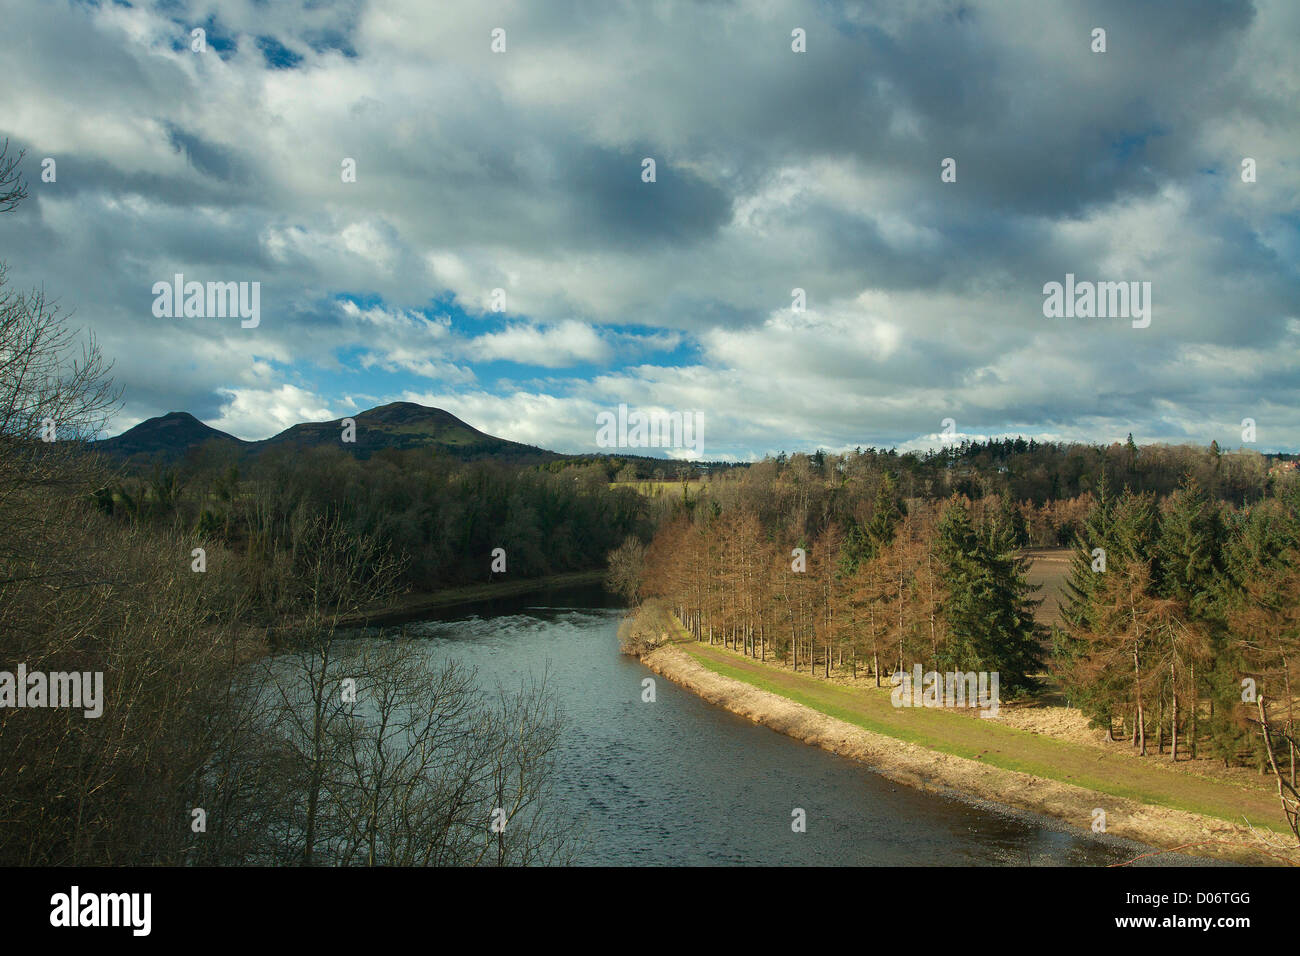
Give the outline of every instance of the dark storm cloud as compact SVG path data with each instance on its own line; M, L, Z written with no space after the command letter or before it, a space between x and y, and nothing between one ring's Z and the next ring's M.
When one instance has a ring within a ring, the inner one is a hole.
M591 245L611 245L634 249L645 243L671 243L688 246L705 237L713 236L730 219L730 198L720 187L662 160L656 160L656 182L648 183L642 179L643 159L656 157L654 149L647 147L619 150L587 148L570 158L570 162L561 172L565 188L570 190L571 215L579 225L579 231Z
M248 178L247 167L233 151L216 144L205 141L202 137L187 131L165 120L162 124L166 131L169 144L176 150L183 153L197 172L222 184L236 184L245 182Z

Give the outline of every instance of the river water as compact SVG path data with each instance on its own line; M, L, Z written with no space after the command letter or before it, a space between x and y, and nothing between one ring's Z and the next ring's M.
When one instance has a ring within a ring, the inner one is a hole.
M476 668L485 686L517 685L520 679L546 670L566 716L552 808L582 834L577 864L617 865L1104 865L1133 859L1147 847L1074 829L1042 816L915 790L874 774L863 765L801 743L715 707L618 652L617 631L623 612L600 588L584 588L457 608L406 627L425 641L432 660L453 657ZM1154 862L1197 865L1207 861L1167 854ZM806 833L792 831L792 810L806 812ZM642 681L655 680L656 701L642 703Z

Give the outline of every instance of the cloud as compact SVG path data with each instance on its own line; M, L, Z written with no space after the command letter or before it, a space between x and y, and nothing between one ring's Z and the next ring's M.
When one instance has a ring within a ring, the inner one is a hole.
M1243 416L1259 420L1262 449L1300 446L1300 308L1300 73L1293 56L1300 9L1285 0L1167 4L939 0L882 8L854 3L590 4L496 0L446 6L410 0L105 4L0 2L0 15L25 27L0 39L9 77L0 133L25 150L31 199L0 221L0 248L18 286L44 284L113 355L126 403L116 426L177 408L253 430L283 427L279 415L347 407L347 396L429 395L470 410L467 422L542 445L589 450L594 411L623 401L706 412L706 443L739 458L783 448L916 442L950 416L964 433L1057 435L1235 442ZM211 320L159 321L149 313L150 287L177 272L202 280L261 281L263 321L255 331ZM1041 287L1064 277L1152 282L1152 326L1044 319ZM192 27L208 30L208 52L190 50ZM490 30L507 29L507 52L490 52ZM40 181L40 159L57 159L57 182ZM792 27L807 30L807 53L790 51ZM1107 52L1091 52L1091 29L1107 28ZM942 159L956 159L957 182L940 181ZM806 291L807 312L790 311L793 288ZM641 181L643 158L655 158L657 182ZM505 313L488 308L493 289L506 292ZM1241 181L1244 157L1257 163L1256 182ZM343 181L343 160L355 160L356 182Z
M285 384L273 389L221 389L226 401L216 419L207 422L210 426L247 440L260 440L274 435L295 424L305 421L328 421L338 417L320 397L295 386Z
M468 347L470 353L482 360L504 360L553 368L584 362L597 363L606 361L612 356L612 349L589 325L571 320L549 327L514 325L498 333L489 333L472 339Z

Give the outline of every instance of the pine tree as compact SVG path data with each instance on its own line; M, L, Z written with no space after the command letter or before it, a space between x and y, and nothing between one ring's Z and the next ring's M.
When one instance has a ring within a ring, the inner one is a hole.
M1178 490L1170 496L1159 522L1159 535L1155 550L1155 574L1160 595L1185 601L1194 614L1203 610L1214 589L1214 580L1219 568L1219 550L1222 525L1218 505L1211 501L1194 477L1187 476Z
M1066 626L1055 635L1055 670L1070 695L1070 703L1080 708L1095 724L1112 728L1114 717L1133 712L1133 742L1144 753L1152 703L1158 714L1163 692L1169 692L1172 735L1177 737L1175 714L1194 726L1197 696L1194 666L1205 661L1205 629L1189 619L1186 603L1177 597L1161 598L1153 582L1152 556L1157 547L1159 524L1152 494L1135 494L1128 488L1113 505L1095 506L1085 523L1085 534L1092 539L1081 544L1067 589L1070 598L1062 608ZM1090 555L1093 547L1104 550L1104 563Z
M1086 629L1092 604L1092 596L1098 581L1094 567L1097 561L1093 549L1112 550L1111 532L1116 502L1111 492L1107 472L1103 466L1098 483L1095 501L1085 520L1083 529L1076 542L1069 575L1064 588L1065 601L1059 605L1063 618L1069 626ZM1061 650L1071 657L1069 648L1063 646Z
M955 669L999 672L1000 685L1012 696L1035 689L1034 672L1041 668L1040 630L1032 617L1036 603L1030 596L1035 588L1026 581L1027 562L1016 553L1008 529L991 538L978 535L963 501L953 498L939 523L938 555L941 563L940 578L946 593L943 611L948 636L941 653L941 664Z
M1255 680L1257 693L1277 703L1282 732L1293 739L1297 715L1294 701L1300 686L1300 516L1295 503L1286 499L1254 506L1236 520L1224 550L1225 584L1214 606L1222 612L1225 625L1215 656L1223 662L1213 689L1217 716L1211 727L1216 752L1225 757L1246 746L1255 751L1264 762L1261 740L1248 728L1249 708L1242 700L1242 676ZM1289 748L1285 755L1293 785L1297 772L1297 754Z
M1093 721L1110 720L1120 705L1132 706L1134 715L1134 745L1144 757L1147 752L1147 729L1150 723L1149 711L1164 675L1163 667L1155 660L1162 637L1177 635L1181 624L1177 602L1152 596L1150 561L1127 555L1124 561L1108 568L1095 594L1096 610L1093 628L1078 635L1088 646L1082 673L1094 676L1095 681L1087 698L1093 709L1089 714ZM1114 696L1109 699L1101 690L1110 691Z
M899 498L896 479L892 473L886 472L882 477L873 505L872 515L866 526L865 533L871 544L871 553L876 554L893 542L898 524L902 518L905 510Z
M1069 573L1063 589L1064 599L1058 603L1064 625L1052 628L1052 671L1066 691L1068 701L1098 722L1105 721L1108 727L1112 716L1110 702L1114 696L1113 688L1100 686L1095 672L1088 664L1089 642L1082 637L1094 629L1097 617L1096 592L1101 580L1107 552L1116 551L1112 532L1117 502L1111 490L1108 473L1103 463L1097 486L1095 498L1076 540Z

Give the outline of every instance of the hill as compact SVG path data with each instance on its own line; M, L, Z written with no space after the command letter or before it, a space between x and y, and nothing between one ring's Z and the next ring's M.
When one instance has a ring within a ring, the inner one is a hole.
M272 437L258 441L245 441L204 424L187 412L174 412L144 421L120 435L94 443L97 449L121 459L137 462L179 460L198 447L214 442L245 454L259 454L273 448L306 448L333 445L364 459L384 449L406 449L430 447L463 461L493 458L515 463L541 464L566 457L550 451L492 436L478 430L446 411L409 402L396 402L349 416L355 424L352 442L344 442L344 419L296 424Z
M432 447L464 461L490 457L514 461L542 462L562 458L559 454L486 434L474 428L445 410L407 402L394 402L349 417L355 422L355 442L342 442L344 418L323 422L301 423L257 444L259 450L282 446L313 447L329 444L338 445L363 459L383 449L405 449Z
M187 412L173 412L149 419L118 435L95 443L96 449L122 459L146 458L161 458L169 461L181 458L191 449L212 442L235 449L246 449L253 444L206 425Z

